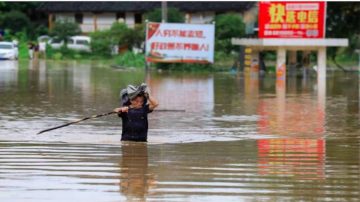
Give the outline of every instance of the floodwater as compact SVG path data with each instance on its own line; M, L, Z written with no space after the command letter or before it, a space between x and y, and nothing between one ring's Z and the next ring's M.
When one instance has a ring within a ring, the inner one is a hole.
M39 61L39 63L28 62L0 61L0 202L94 201L98 202L123 201L321 201L358 201L360 197L360 154L359 73L328 72L327 81L311 76L307 78L290 77L285 81L277 81L272 74L260 79L251 75L241 75L226 73L149 73L133 71L120 71L94 63ZM39 131L91 115L109 112L118 105L119 90L129 84L139 84L145 81L150 85L153 94L160 102L159 110L181 110L179 111L155 111L149 115L149 143L120 143L121 127L120 119L115 115L95 119L37 135Z

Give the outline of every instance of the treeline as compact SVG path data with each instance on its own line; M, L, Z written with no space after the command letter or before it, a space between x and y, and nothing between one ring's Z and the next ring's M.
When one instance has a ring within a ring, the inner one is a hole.
M335 48L337 47L328 48L328 56L337 66L341 66L337 62L337 58L341 60L357 60L358 56L355 50L360 49L360 23L359 19L360 13L360 2L328 2L327 7L327 11L326 34L326 38L349 38L349 47L345 48Z
M80 28L76 23L66 22L57 22L50 33L47 27L47 14L35 10L42 2L0 2L0 27L5 33L2 39L11 40L15 38L22 43L26 43L30 40L34 40L41 35L48 35L55 36L66 39L67 36L80 34ZM350 42L349 48L328 48L328 57L335 61L340 56L346 59L353 58L357 58L355 50L360 48L360 24L357 18L360 16L360 2L327 2L326 35L327 38L348 38ZM139 25L132 29L128 28L124 23L115 23L110 29L106 30L97 31L90 34L92 38L91 46L92 52L92 57L97 58L106 57L112 57L112 47L117 46L122 50L130 50L131 54L125 52L124 57L119 56L116 60L120 66L128 66L127 61L131 60L136 62L135 66L142 66L144 54L136 54L132 52L134 48L138 50L142 49L145 37L145 24ZM240 15L228 13L228 14L217 15L212 21L215 21L215 46L216 50L215 55L215 60L229 61L224 65L231 65L238 49L231 45L231 38L236 37L240 38L245 36L245 25ZM174 8L168 8L168 22L178 22L180 23L185 21L185 14ZM156 9L145 14L145 18L153 22L161 22L161 9ZM88 57L84 55L75 54L66 50L59 50L61 54L51 54L59 56L57 58L64 58L78 56L75 58ZM158 64L162 68L178 68L177 64L172 65L166 64ZM208 68L208 66L201 65L201 67ZM182 68L187 68L185 64Z

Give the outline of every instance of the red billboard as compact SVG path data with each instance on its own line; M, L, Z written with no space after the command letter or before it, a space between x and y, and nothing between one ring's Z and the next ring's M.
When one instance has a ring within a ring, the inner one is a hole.
M258 37L261 38L325 38L325 20L326 2L315 2L311 1L307 2L277 2L267 1L265 2L259 2L259 17L258 22L259 26L259 32Z

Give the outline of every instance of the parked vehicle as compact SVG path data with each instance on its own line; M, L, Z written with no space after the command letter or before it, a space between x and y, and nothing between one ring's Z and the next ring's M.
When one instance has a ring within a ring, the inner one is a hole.
M68 48L76 50L89 52L91 51L90 44L91 40L90 37L84 36L74 36L70 38L68 42Z
M62 47L64 43L63 40L57 39L59 38L53 37L55 38L51 38L48 42L49 45L54 49L60 49L61 45Z
M70 49L76 50L80 51L91 52L91 50L90 46L91 38L87 36L73 36L68 39L67 47ZM55 49L59 49L64 43L64 41L60 40L57 38L51 38L48 43L51 47Z
M17 60L18 58L18 48L14 43L10 42L0 42L0 59L4 59Z
M46 35L42 35L37 38L38 42L47 42L52 38L50 36Z

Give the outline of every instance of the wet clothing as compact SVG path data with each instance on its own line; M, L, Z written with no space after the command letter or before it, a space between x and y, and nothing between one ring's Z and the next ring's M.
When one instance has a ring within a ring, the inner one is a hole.
M145 105L141 108L136 109L134 108L129 108L128 112L123 112L119 113L119 117L123 118L122 119L122 135L121 140L124 141L135 141L146 142L147 140L148 124L148 120L147 115L153 111L149 109L149 105Z

